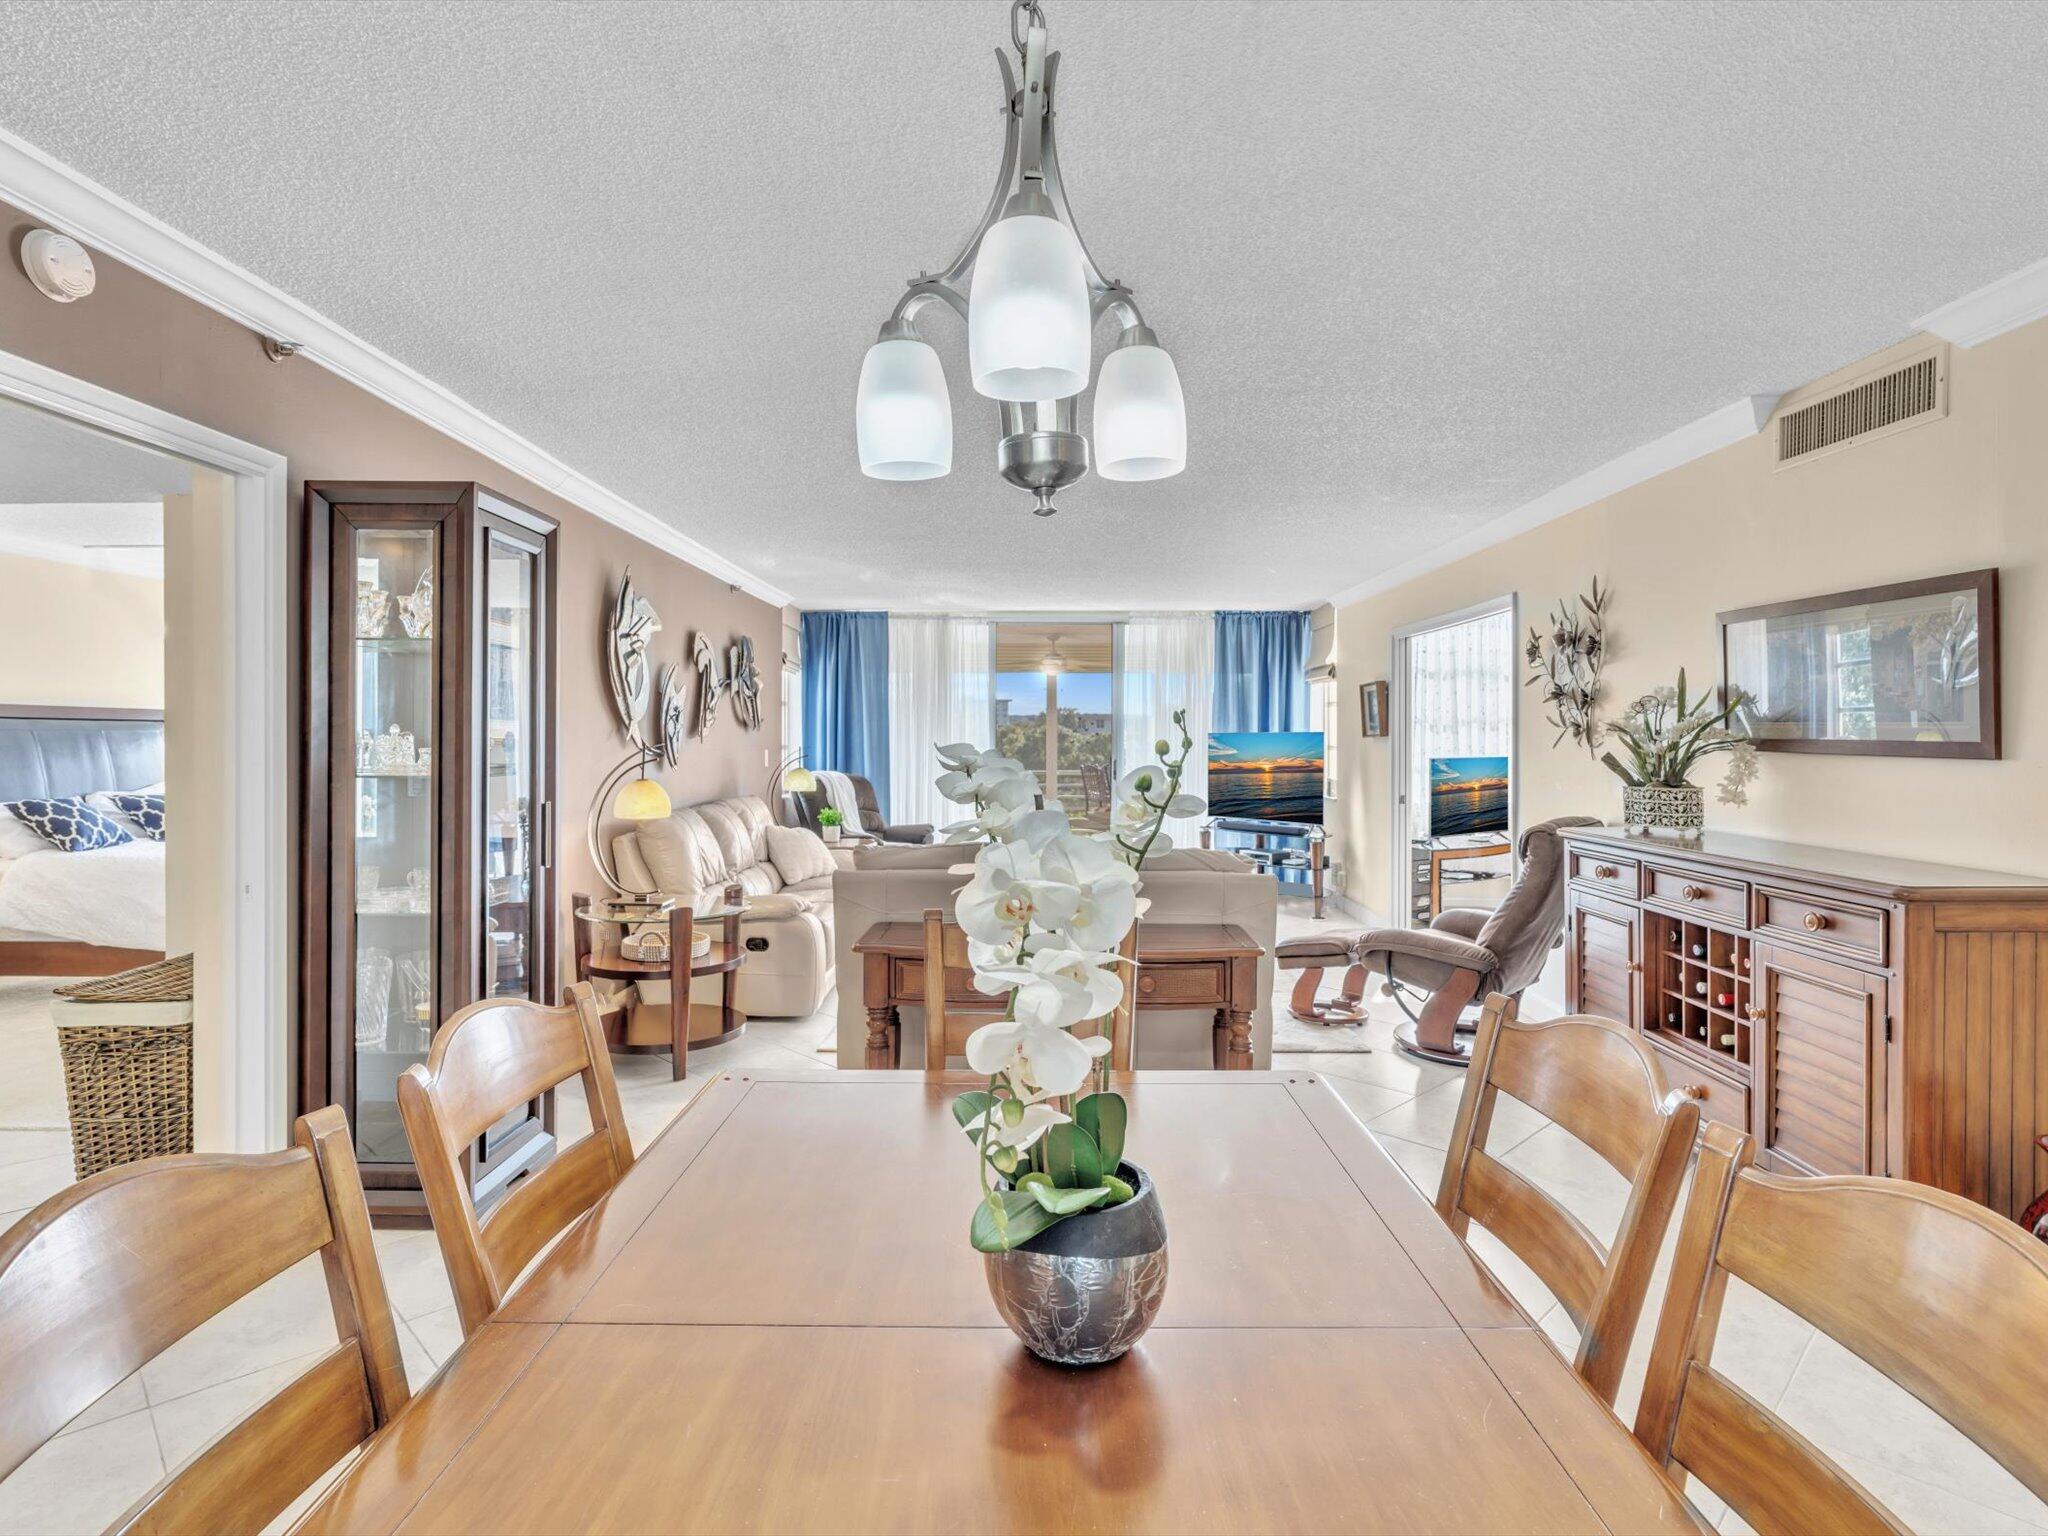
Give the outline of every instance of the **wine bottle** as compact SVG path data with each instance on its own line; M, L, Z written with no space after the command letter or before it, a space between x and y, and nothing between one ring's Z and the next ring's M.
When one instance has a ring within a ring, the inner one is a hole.
M1708 993L1708 987L1705 981L1701 980L1694 983L1694 990L1697 995L1704 996Z
M1724 1035L1720 1037L1720 1045L1724 1048L1732 1049L1734 1047L1736 1038L1732 1032Z
M1731 1009L1734 1005L1734 997L1732 993L1724 992L1715 994L1714 1001L1717 1006Z
M1704 959L1708 951L1704 943L1695 943L1691 948L1690 952L1693 957L1697 959Z
M1670 1009L1667 1015L1667 1024L1671 1027L1676 1028L1680 1025L1681 1019L1680 1011L1676 1009Z

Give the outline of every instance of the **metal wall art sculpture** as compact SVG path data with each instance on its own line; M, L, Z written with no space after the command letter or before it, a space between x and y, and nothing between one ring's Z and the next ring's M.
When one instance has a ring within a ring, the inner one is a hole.
M1603 610L1611 598L1611 588L1604 594L1595 577L1589 595L1564 601L1551 616L1551 631L1546 637L1532 625L1524 654L1531 672L1524 685L1539 689L1549 722L1559 730L1554 746L1569 736L1592 753L1600 736L1594 721L1602 687L1601 672L1606 653Z
M650 698L651 670L647 652L654 636L662 626L650 603L633 588L629 566L624 574L611 619L607 659L614 704L629 740L645 745L642 723Z
M743 636L731 644L728 650L728 666L727 685L732 695L735 715L742 727L749 730L759 729L761 723L760 700L760 674L755 662L751 638Z
M678 665L670 663L664 669L659 683L657 721L659 729L658 750L665 765L670 768L677 767L685 737L686 707L684 696L684 674Z
M700 738L706 735L715 718L719 699L729 685L729 678L719 676L715 651L707 636L700 632L694 638L692 659L699 676L699 702L696 733Z

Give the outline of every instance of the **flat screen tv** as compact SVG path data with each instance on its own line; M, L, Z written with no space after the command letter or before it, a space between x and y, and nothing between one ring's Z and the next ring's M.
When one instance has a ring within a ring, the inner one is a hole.
M1317 825L1323 822L1324 790L1324 740L1321 732L1222 732L1209 735L1207 758L1207 796L1210 816Z
M1509 759L1505 756L1483 757L1443 757L1430 759L1430 836L1436 838L1489 833L1504 834L1509 829L1508 809Z

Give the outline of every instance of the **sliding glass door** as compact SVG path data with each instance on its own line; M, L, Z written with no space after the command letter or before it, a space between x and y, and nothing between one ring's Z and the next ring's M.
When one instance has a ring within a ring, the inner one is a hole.
M1092 829L1106 828L1113 784L1116 706L1115 625L1107 622L1056 621L1043 623L1003 622L996 625L996 742L998 749L1024 763L1039 777L1045 796L1060 799L1076 826Z

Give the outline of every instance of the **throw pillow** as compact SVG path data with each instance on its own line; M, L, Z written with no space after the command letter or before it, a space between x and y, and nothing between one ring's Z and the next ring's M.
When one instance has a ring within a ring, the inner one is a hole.
M831 851L821 837L807 828L771 826L766 829L768 855L785 885L793 885L832 874L837 866Z
M3 808L51 845L68 852L90 851L130 843L133 839L128 831L111 816L87 804L81 796L60 799L32 798L9 803Z
M161 793L135 792L106 792L89 797L90 802L101 809L110 811L134 827L151 840L161 842L165 839L165 796Z

